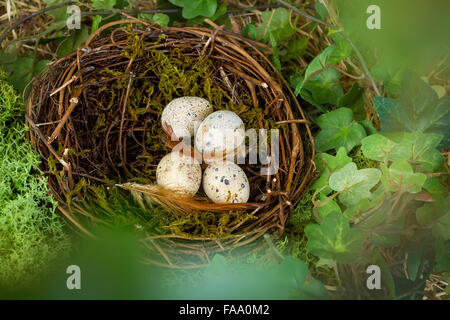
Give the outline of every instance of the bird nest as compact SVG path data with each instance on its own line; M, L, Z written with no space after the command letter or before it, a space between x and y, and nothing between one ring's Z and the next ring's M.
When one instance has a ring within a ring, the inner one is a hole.
M93 236L93 225L111 225L123 223L135 228L148 251L145 258L148 263L175 268L189 268L207 265L214 253L248 255L264 247L263 235L268 234L274 239L282 234L288 218L312 180L314 169L314 145L308 123L295 97L282 77L268 60L270 48L213 25L212 29L197 27L160 27L130 17L107 24L96 31L77 51L51 63L48 71L31 83L31 91L28 99L26 119L30 128L29 139L43 159L42 168L61 212L76 229ZM213 204L201 191L193 198L178 198L170 193L140 191L139 186L154 184L157 162L177 144L168 139L168 127L161 125L161 111L167 103L180 96L198 96L209 100L215 110L232 110L240 116L248 128L279 129L279 170L262 174L263 164L245 164L241 166L248 176L252 192L248 204ZM122 189L122 185L138 186L130 191Z

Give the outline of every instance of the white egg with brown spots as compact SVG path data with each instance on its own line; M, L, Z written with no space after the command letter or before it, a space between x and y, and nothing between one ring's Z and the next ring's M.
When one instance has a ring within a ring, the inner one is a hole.
M202 173L200 164L196 160L177 151L173 151L162 158L157 167L156 174L157 184L162 187L184 195L195 195L197 192L201 184Z
M226 161L224 162L210 164L205 170L203 174L203 189L207 196L215 203L244 203L248 201L250 194L250 187L248 179L244 171L236 164L232 162Z
M234 112L226 110L221 110L212 113L206 117L200 125L195 136L195 148L204 155L205 161L210 162L214 161L218 159L223 159L227 156L233 155L237 152L239 147L243 146L245 141L245 126L241 118Z
M178 138L189 137L194 136L196 129L207 116L213 112L213 108L207 100L199 97L189 96L177 98L166 105L161 116L161 122L164 127L164 122L171 127L174 133Z

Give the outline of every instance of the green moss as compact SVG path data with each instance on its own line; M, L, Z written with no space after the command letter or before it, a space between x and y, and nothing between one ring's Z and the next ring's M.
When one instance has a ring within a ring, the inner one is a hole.
M379 168L379 162L374 160L369 159L365 157L361 149L361 146L357 146L359 147L356 147L350 152L348 156L352 158L352 161L356 164L358 169L371 168Z
M84 208L88 212L95 217L100 219L105 223L122 227L134 228L146 232L143 234L174 234L189 238L196 237L225 238L234 236L226 230L237 224L254 218L254 216L242 211L238 211L222 213L202 212L198 212L190 214L169 211L154 203L145 203L144 207L132 198L130 192L117 187L112 183L108 186L100 185L87 185L85 181L79 183L68 195L71 200L67 203L72 204L75 199L87 198L89 201L78 201Z
M6 82L4 73L0 71L0 215L0 287L19 288L29 285L52 270L53 263L67 255L70 248L70 243L68 237L64 231L63 224L56 213L56 202L49 196L50 192L46 182L38 168L40 161L39 157L28 143L25 136L27 129L23 120L24 109L23 105L11 86Z

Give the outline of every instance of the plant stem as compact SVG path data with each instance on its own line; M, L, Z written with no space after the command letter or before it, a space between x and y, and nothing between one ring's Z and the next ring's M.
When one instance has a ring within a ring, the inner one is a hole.
M351 46L362 66L364 73L371 83L372 87L373 87L375 92L378 96L381 95L379 90L374 80L369 71L366 63L360 52L343 30L340 31L344 38ZM332 25L326 22L316 18L304 12L292 5L282 0L275 0L284 6L305 17L311 20L324 25L332 29L339 29L339 26ZM327 8L328 10L328 5Z
M285 1L281 0L275 0L283 6L288 8L301 15L307 18L308 19L324 25L329 27L333 29L336 29L337 27L330 24L326 22L312 16L294 6L290 4Z
M34 17L49 11L62 7L75 3L75 1L68 1L63 3L54 5L49 7L47 7L39 11L33 13L17 21L13 24L1 35L0 40L0 44L1 44L10 32L18 26L22 24L26 21Z

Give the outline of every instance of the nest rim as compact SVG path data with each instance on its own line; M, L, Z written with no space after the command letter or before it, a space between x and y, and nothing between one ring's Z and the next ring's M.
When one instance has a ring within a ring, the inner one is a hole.
M128 16L128 19L118 20L105 25L92 34L87 41L74 52L49 64L50 68L41 77L33 79L26 109L26 122L30 129L28 139L46 162L47 154L53 154L67 175L67 191L73 188L73 160L66 154L61 154L54 147L60 136L70 134L70 129L64 130L89 84L88 82L74 88L75 83L83 81L82 60L99 53L104 49L122 45L114 40L116 33L123 29L120 25L132 25L144 35L166 35L165 42L155 47L165 48L169 45L183 44L186 39L181 35L190 35L189 41L198 41L198 58L209 57L216 52L220 54L233 54L238 62L236 70L244 83L252 90L266 90L272 93L274 105L276 100L281 101L279 109L284 110L284 117L279 117L278 121L285 122L290 134L280 146L286 149L282 166L286 171L282 178L280 170L271 182L274 188L268 189L268 193L277 194L275 202L254 210L255 222L240 224L232 231L235 237L222 239L198 237L187 238L173 234L147 235L143 240L146 247L159 258L146 258L145 262L159 266L180 269L204 267L209 264L212 254L232 251L237 248L245 248L241 256L260 250L266 244L262 239L264 234L270 233L271 238L276 239L283 233L285 225L295 206L314 178L315 167L314 160L315 152L314 141L308 122L298 101L286 81L266 56L270 50L267 46L245 38L238 34L223 30L212 22L212 29L200 27L162 27ZM81 208L70 208L49 180L50 189L58 202L59 211L74 225L85 234L95 237L78 219L77 215L87 215ZM59 108L60 121L44 134L41 129L39 114L36 116L36 108L40 109L49 100L53 99L53 107ZM55 84L46 81L52 71L62 64L70 62ZM197 261L193 264L188 258L184 264L175 263L173 256L194 256ZM114 26L120 26L108 35L99 37L102 32ZM300 119L295 118L290 102L291 100ZM265 84L268 88L259 88L255 80ZM253 70L252 78L245 73L249 68ZM298 127L305 129L302 136ZM136 23L145 27L135 27Z

